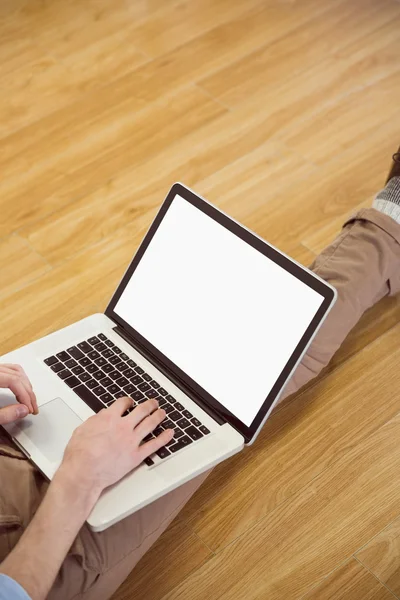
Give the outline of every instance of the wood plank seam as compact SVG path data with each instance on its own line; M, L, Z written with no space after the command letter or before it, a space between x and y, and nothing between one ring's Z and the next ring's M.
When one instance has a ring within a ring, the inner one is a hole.
M193 81L192 83L195 89L196 89L212 100L217 103L223 108L228 111L231 112L235 109L231 107L230 107L224 103L218 98L214 96L203 87L201 85L199 82Z
M318 581L303 595L298 598L298 600L302 600L305 598L321 585L330 577L336 572L340 570L344 565L349 562L350 557L346 557L343 561L338 564L332 571L325 576L319 581Z
M359 564L375 578L382 586L386 588L389 593L396 599L399 600L399 597L395 595L389 587L382 581L364 564L360 561L354 553L352 556Z
M183 519L179 519L179 513L177 517L180 521L181 521L192 534L194 534L197 539L209 550L212 555L212 557L216 556L216 552L212 550L208 544L203 540L201 538L197 533L198 532L193 531L191 527Z
M16 232L11 232L10 236L11 235L23 241L28 248L35 254L41 258L48 266L50 271L53 267L49 261L32 246L28 239L20 235Z

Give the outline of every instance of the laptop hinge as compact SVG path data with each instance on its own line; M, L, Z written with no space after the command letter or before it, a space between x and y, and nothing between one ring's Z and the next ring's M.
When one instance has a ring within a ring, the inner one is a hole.
M217 412L212 409L199 398L197 394L178 377L173 374L150 352L138 342L130 337L119 325L113 327L113 330L138 351L150 362L198 405L203 410L220 425L222 425L226 422Z

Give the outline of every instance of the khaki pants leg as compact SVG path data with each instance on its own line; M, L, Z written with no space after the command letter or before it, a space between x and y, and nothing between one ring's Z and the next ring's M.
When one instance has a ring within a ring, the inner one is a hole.
M282 394L280 401L296 391L317 375L327 365L350 331L354 327L365 311L385 296L397 294L400 289L400 226L394 220L372 208L360 210L357 214L346 222L340 236L318 256L311 267L313 271L336 288L338 293L337 301Z
M312 267L318 275L334 285L338 292L338 300L285 390L282 399L297 390L312 378L316 376L329 361L351 329L367 309L387 294L394 294L400 290L400 226L390 218L372 209L364 209L347 222L341 235L316 260ZM168 525L206 477L207 473L195 479L102 533L94 534L84 525L63 565L49 598L53 600L104 600L110 597L145 553ZM31 518L47 486L32 466L15 450L3 443L0 449L0 561L13 547ZM8 452L12 452L14 456L4 456Z

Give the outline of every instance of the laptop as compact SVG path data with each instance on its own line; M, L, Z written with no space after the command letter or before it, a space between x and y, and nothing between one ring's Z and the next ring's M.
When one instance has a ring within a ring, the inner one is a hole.
M64 450L75 428L94 413L107 408L119 397L129 395L136 405L155 397L167 413L165 422L151 435L157 435L165 428L173 427L175 432L172 442L152 456L119 483L104 491L87 521L94 531L101 531L252 444L276 403L284 387L335 301L336 291L313 273L286 256L183 185L178 183L173 185L114 294L104 314L95 314L1 357L0 362L21 364L31 381L38 399L40 414L4 427L15 443L48 479L52 478L62 459ZM9 390L0 390L0 407L17 400Z

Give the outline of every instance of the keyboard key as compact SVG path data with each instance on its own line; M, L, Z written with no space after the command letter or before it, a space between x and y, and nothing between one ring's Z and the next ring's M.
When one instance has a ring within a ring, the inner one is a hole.
M94 336L94 337L89 338L88 342L92 345L98 344L101 341L97 338L99 337Z
M100 357L100 355L96 350L92 350L92 351L88 353L88 357L94 360Z
M124 361L123 363L122 361L116 364L115 363L115 368L122 372L123 372L130 369L129 368L128 366Z
M44 360L44 361L46 365L51 366L58 362L58 360L55 356L51 356Z
M117 399L121 397L126 397L126 395L124 391L120 390L114 394L114 397Z
M185 429L191 425L189 421L185 418L182 418L176 423L180 428Z
M206 426L202 425L200 427L199 425L199 430L205 435L207 435L211 432L210 431Z
M79 342L78 347L79 349L86 354L91 351L92 351L93 348L85 341L80 343Z
M200 427L202 425L201 423L197 418L193 417L191 420L192 424L196 426L196 427Z
M166 413L168 415L173 412L175 410L173 406L169 404L166 404L166 405L162 407Z
M157 396L157 391L153 389L151 389L145 393L146 397L150 399L156 398Z
M192 442L191 438L188 436L184 435L179 441L181 443L185 446L187 446L191 444Z
M172 396L171 395L167 395L166 398L171 404L175 404L176 403L176 399Z
M150 382L152 379L152 378L149 374L145 373L143 374L143 378L146 382Z
M79 364L84 367L88 367L87 366L92 363L88 357L85 357L79 360Z
M168 395L167 394L167 390L163 389L165 388L160 387L158 390L158 393L164 396Z
M105 343L107 346L111 348L111 346L112 348L114 344L111 340L107 340Z
M108 340L108 339L103 333L99 333L101 334L98 334L98 338L102 341L104 341L104 342Z
M177 427L175 427L174 430L174 439L177 439L184 435L184 432L180 429Z
M106 393L106 391L102 386L98 386L93 389L93 393L97 395L98 396L100 396Z
M138 390L132 394L132 398L136 401L139 402L146 398L145 397L143 393Z
M144 392L149 391L147 390L151 389L148 383L144 382L138 386L139 389Z
M96 364L90 363L86 368L86 369L89 373L93 373L99 370Z
M132 359L129 359L127 362L127 363L129 366L129 367L133 368L137 366L137 362L136 364Z
M124 387L124 390L128 396L134 392L136 391L136 387L132 384L130 383Z
M125 377L121 377L114 382L121 387L123 387L129 384L129 379L128 381Z
M106 377L101 380L101 385L107 388L110 386L114 385L114 384L111 378L107 377Z
M101 352L107 350L107 346L104 343L100 342L101 343L96 344L95 349L99 352Z
M165 429L173 429L175 428L175 424L169 419L164 419L164 420L161 424L161 426Z
M133 369L129 368L127 368L124 372L124 376L128 378L134 377L136 375Z
M68 347L67 351L75 360L79 360L83 358L84 357L84 353L75 346L73 346L69 348Z
M114 369L113 365L107 363L107 364L102 367L102 370L106 373L108 374L114 370Z
M158 389L160 386L160 384L154 380L152 380L151 382L150 380L150 384L154 389Z
M121 362L119 356L115 355L114 354L111 358L110 356L109 362L114 365Z
M60 361L65 362L70 359L70 357L68 353L64 351L62 352L61 352L56 355Z
M93 377L98 380L102 380L101 379L106 377L106 375L100 370L98 370L93 373Z
M108 364L106 359L103 357L101 357L97 359L96 358L95 362L99 367L103 367L104 365Z
M122 352L122 350L118 347L114 345L112 348L112 350L113 350L115 354L121 354Z
M158 427L154 429L153 434L157 437L158 435L162 434L164 430L160 427Z
M175 410L172 411L174 412L170 412L168 416L169 416L169 420L170 419L173 421L177 421L182 418L182 416L180 412Z
M203 434L197 429L192 424L191 426L185 429L185 434L189 435L195 441L202 438L203 436Z
M71 388L73 388L79 385L81 385L81 383L77 377L76 376L72 376L70 377L65 379L64 382Z
M85 372L80 375L79 376L80 381L85 382L89 381L91 379L89 374L86 372Z
M144 369L143 369L139 366L138 365L135 369L136 372L140 375L144 373L145 372Z
M173 437L166 445L165 443L165 447L168 447L176 443L176 441Z
M131 382L135 385L137 386L142 383L143 383L143 379L138 375L134 376L136 377L131 378Z
M109 373L109 377L115 380L121 377L121 373L118 370L114 370Z
M98 383L95 379L90 379L85 382L87 386L91 389L97 387Z
M85 385L82 384L74 388L74 392L96 413L103 409L104 407L103 403L99 400L96 397Z
M164 407L165 405L169 405L168 404L165 398L161 396L157 397L157 399L158 402L160 407Z
M176 404L175 402L175 409L181 411L185 410L185 408L181 403L177 402Z
M75 375L79 375L85 372L83 367L79 365L71 369L72 371Z
M57 373L65 369L65 367L62 363L58 362L57 362L51 366L51 369L56 373Z
M129 360L129 356L124 353L121 353L120 356L121 359L125 361Z
M121 390L120 389L115 383L110 384L112 385L107 386L107 391L112 394L114 395ZM102 383L103 385L104 383L104 379Z
M154 461L149 457L147 457L144 461L146 465L150 466L154 465Z
M163 459L170 455L170 453L168 449L164 447L163 447L156 451L156 454L162 459Z
M65 362L65 366L68 368L72 369L73 367L77 366L77 362L73 359L71 358Z
M184 417L188 418L186 419L191 419L193 417L192 413L189 412L191 411L186 410L185 409L182 413Z
M193 442L190 437L185 435L184 435L173 445L172 444L169 448L170 453L174 453L186 447Z
M101 353L103 357L108 359L109 358L114 355L110 349L107 349L101 352Z
M60 371L57 373L60 378L64 380L69 377L73 375L72 374L69 370L65 369L61 371Z
M113 396L108 392L107 392L101 396L100 395L100 400L101 398L102 402L106 403L110 402L114 400Z

